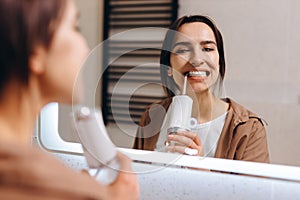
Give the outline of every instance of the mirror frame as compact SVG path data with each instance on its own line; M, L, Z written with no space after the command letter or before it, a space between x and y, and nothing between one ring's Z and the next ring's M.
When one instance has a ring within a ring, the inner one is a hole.
M205 169L223 172L235 173L243 175L257 176L260 177L300 182L300 167L272 164L261 163L242 161L221 159L215 158L190 156L159 152L140 150L121 148L116 148L121 152L136 162L145 162L162 167L179 167L198 169ZM60 136L58 130L58 103L51 103L44 107L40 114L34 136L39 147L51 153L72 154L83 156L83 150L80 143L68 142L64 141Z

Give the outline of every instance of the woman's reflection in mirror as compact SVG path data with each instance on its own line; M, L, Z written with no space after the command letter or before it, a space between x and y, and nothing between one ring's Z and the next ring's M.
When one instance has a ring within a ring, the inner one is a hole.
M134 149L166 151L199 156L205 156L228 159L261 162L269 163L269 157L266 132L262 119L259 116L240 105L230 98L224 97L223 90L223 82L226 68L222 35L212 20L208 16L195 15L191 16L184 16L177 20L172 24L167 32L164 40L160 58L160 69L162 84L168 97L162 101L149 106L142 116L134 143ZM186 95L190 96L193 100L192 117L196 118L198 123L195 127L189 130L183 130L179 129L175 134L168 134L164 127L167 122L168 111L164 116L154 110L162 106L167 110L169 109L173 97L179 94L183 89L183 82L185 75L187 79ZM175 145L166 146L165 140L175 142Z

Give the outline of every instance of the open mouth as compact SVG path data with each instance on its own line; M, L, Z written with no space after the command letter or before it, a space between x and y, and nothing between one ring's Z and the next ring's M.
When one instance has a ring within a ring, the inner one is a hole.
M186 72L185 75L187 75L189 77L206 77L210 75L210 72L208 71L188 71L190 72Z

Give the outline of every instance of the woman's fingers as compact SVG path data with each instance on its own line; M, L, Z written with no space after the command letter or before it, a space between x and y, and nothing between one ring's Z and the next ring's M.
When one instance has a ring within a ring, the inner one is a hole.
M128 157L123 154L119 152L117 152L117 157L119 158L121 165L121 169L125 172L129 172L131 173L132 171L131 166L131 162L132 162Z
M197 145L201 145L201 144L198 134L194 132L187 131L183 131L181 132L177 132L177 135L179 135L187 137L193 140Z
M171 152L176 152L189 155L194 155L203 156L204 154L201 142L197 133L189 132L190 131L187 131L183 132L177 132L176 134L170 135L168 137L169 141L171 141L175 142L176 145L170 146L167 147L167 150Z
M198 149L199 146L203 146L202 145L200 141L199 136L195 133L185 131L187 132L177 132L176 134L170 135L169 134L168 139L175 142L180 144L194 149Z
M196 149L189 148L185 146L181 146L176 145L172 146L168 146L167 149L170 152L175 152L188 155L197 156L197 155L202 156L200 155L199 155L199 151Z
M112 184L108 186L108 198L106 199L131 199L139 199L139 186L137 177L135 173L133 173L131 166L131 161L129 158L122 154L118 152L118 154L117 155L120 161L121 165L120 171L118 176L116 180Z
M189 146L193 145L193 143L192 145L193 141L192 139L185 136L177 135L170 135L169 134L168 139L177 143L184 146Z

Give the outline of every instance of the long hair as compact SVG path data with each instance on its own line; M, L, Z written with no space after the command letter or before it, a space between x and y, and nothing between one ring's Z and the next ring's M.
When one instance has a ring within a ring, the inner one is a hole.
M13 79L23 84L28 84L29 68L28 69L29 59L37 45L40 45L48 49L51 43L54 34L58 24L61 20L64 11L67 4L65 0L1 0L0 3L0 75L0 97L7 82Z

